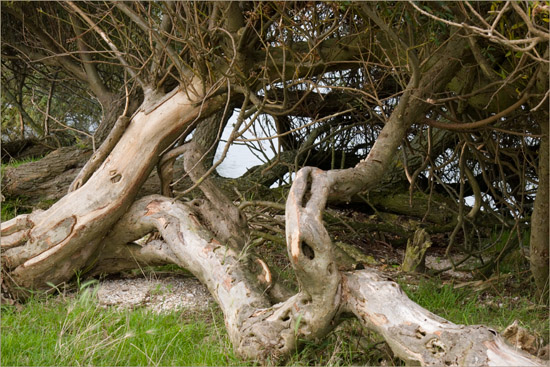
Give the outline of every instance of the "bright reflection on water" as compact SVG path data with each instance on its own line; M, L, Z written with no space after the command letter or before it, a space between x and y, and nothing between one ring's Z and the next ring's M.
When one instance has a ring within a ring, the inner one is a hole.
M225 159L217 169L218 174L224 177L234 178L239 177L245 173L251 167L264 163L253 154L250 151L248 147L235 143L229 148ZM226 142L230 135L233 128L233 118L232 118L225 129L222 135L222 141L219 145L215 157L215 162L220 158L222 153L225 148ZM246 133L241 138L254 138ZM263 150L271 157L274 155L271 152ZM256 147L259 144L255 143Z
M240 145L233 145L229 150L225 159L217 169L218 174L224 177L234 178L239 177L252 167L263 163L249 151L247 147ZM219 159L224 148L224 142L218 148L215 159Z

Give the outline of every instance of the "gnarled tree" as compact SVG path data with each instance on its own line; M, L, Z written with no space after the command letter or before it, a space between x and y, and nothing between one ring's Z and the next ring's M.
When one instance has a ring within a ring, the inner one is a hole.
M52 69L64 77L85 83L105 112L95 136L102 142L59 201L46 210L24 214L2 224L2 281L13 297L24 299L30 290L45 290L49 285L70 281L76 270L101 275L147 264L177 264L194 273L209 289L223 311L228 332L238 354L247 359L286 358L302 341L323 338L346 315L354 315L366 326L382 334L397 356L407 362L425 365L538 365L540 361L506 345L495 331L483 326L458 326L440 318L410 301L395 283L372 270L339 271L332 241L321 219L327 203L351 201L356 194L376 188L399 152L409 149L419 152L405 173L412 189L427 165L437 166L436 157L449 152L448 147L431 147L435 129L469 131L522 118L531 130L529 108L541 108L548 91L537 80L547 67L547 31L541 30L534 15L515 30L518 39L508 39L493 28L524 17L526 4L507 3L486 18L481 16L491 4L447 3L428 10L413 3L381 4L372 3L272 2L63 2L55 3L2 3L2 26L11 31L3 38L2 53L10 56L10 62ZM243 140L245 130L263 128L267 139L278 140L278 160L290 152L296 166L317 158L320 167L303 167L297 172L286 202L286 240L288 255L300 288L295 294L278 284L268 264L248 250L252 236L245 216L211 176L220 161L212 159L222 132L235 108L239 112L227 144ZM476 135L462 134L457 151L460 171L473 182L477 179L465 163L481 149ZM191 186L173 198L174 162L180 155ZM504 80L496 78L497 63L480 52L490 44L499 46L508 70ZM163 194L138 198L138 192L157 165ZM464 216L464 182L461 178L457 228L475 216L478 209ZM194 187L204 195L186 203L176 200ZM132 242L156 230L161 238L141 246ZM468 106L487 106L477 117L468 114ZM483 89L475 83L484 78L491 80ZM422 154L422 141L428 141L428 151ZM528 13L548 14L545 7ZM331 151L331 164L321 161ZM507 54L508 50L521 53L519 58ZM436 141L450 141L444 133Z

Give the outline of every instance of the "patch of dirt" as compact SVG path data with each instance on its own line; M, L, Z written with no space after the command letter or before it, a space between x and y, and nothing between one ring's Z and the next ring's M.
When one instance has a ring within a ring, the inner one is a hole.
M151 278L138 277L134 278L118 279L107 279L100 282L97 292L97 298L100 305L104 307L132 308L143 307L159 313L164 312L169 312L181 310L203 310L207 309L214 304L214 300L204 285L203 285L195 278L175 274L167 276Z

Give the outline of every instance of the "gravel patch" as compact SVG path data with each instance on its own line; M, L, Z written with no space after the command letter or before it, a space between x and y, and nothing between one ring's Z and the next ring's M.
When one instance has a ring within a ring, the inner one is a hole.
M98 286L97 297L99 305L106 307L129 308L143 307L159 313L176 311L185 309L188 310L205 310L214 304L214 300L205 286L200 283L197 279L186 276L173 275L156 279L140 278L118 279L101 281Z

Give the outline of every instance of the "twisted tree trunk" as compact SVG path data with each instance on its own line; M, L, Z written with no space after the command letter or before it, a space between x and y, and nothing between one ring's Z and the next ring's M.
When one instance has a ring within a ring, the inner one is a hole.
M408 298L396 283L371 270L340 273L334 266L331 243L321 222L320 216L328 188L326 172L310 168L300 170L287 202L287 240L289 255L300 284L300 291L280 303L272 304L267 294L272 284L271 272L262 260L256 259L257 271L243 260L240 252L219 243L209 230L201 226L193 203L185 204L157 195L144 198L135 203L121 219L107 238L94 272L125 268L130 257L143 264L176 264L189 270L206 285L222 309L230 338L238 355L248 359L285 358L302 342L321 338L338 325L344 315L354 314L364 326L381 334L397 356L409 364L461 366L483 365L498 366L543 365L541 360L508 346L496 332L484 326L470 326L456 325L437 316L417 305ZM158 230L164 240L151 242L143 247L127 243L153 230Z
M182 129L196 120L205 106L195 103L201 96L194 96L197 100L191 100L188 93L177 91L147 110L139 110L131 120L124 135L103 163L83 186L65 196L45 212L34 212L2 224L2 249L3 271L8 273L4 279L14 294L25 297L25 289L42 289L47 287L47 283L58 284L68 280L85 265L103 237L132 203L139 189L148 176L158 159L159 154L178 137ZM194 90L200 90L200 82L195 81Z
M94 274L129 268L129 255L139 263L172 263L186 268L198 277L210 290L223 312L228 333L238 355L250 359L281 359L288 356L304 341L320 339L336 326L345 314L353 314L366 326L382 334L397 356L410 364L437 365L538 365L541 361L508 347L489 328L457 326L430 313L408 299L395 283L384 279L372 271L340 272L336 266L333 245L322 221L322 215L327 201L345 199L376 184L382 176L411 124L421 119L428 106L424 101L447 84L456 72L465 41L459 39L449 45L441 58L420 78L412 78L366 159L350 169L325 171L310 167L303 168L297 174L286 203L286 239L289 258L299 284L299 292L289 296L277 291L270 269L263 260L246 254L247 234L241 215L211 182L204 181L202 167L198 164L201 148L191 144L184 146L185 166L192 180L200 184L207 200L184 203L162 196L150 196L134 202L137 192L166 148L189 126L199 119L211 114L217 105L215 97L205 101L197 91L203 90L203 85L196 79L185 91L177 90L156 101L146 98L144 105L131 119L122 137L93 175L48 210L21 216L2 224L2 242L3 278L12 294L24 298L28 289L40 289L69 280L76 270L89 269ZM138 247L132 241L155 229L163 238Z

